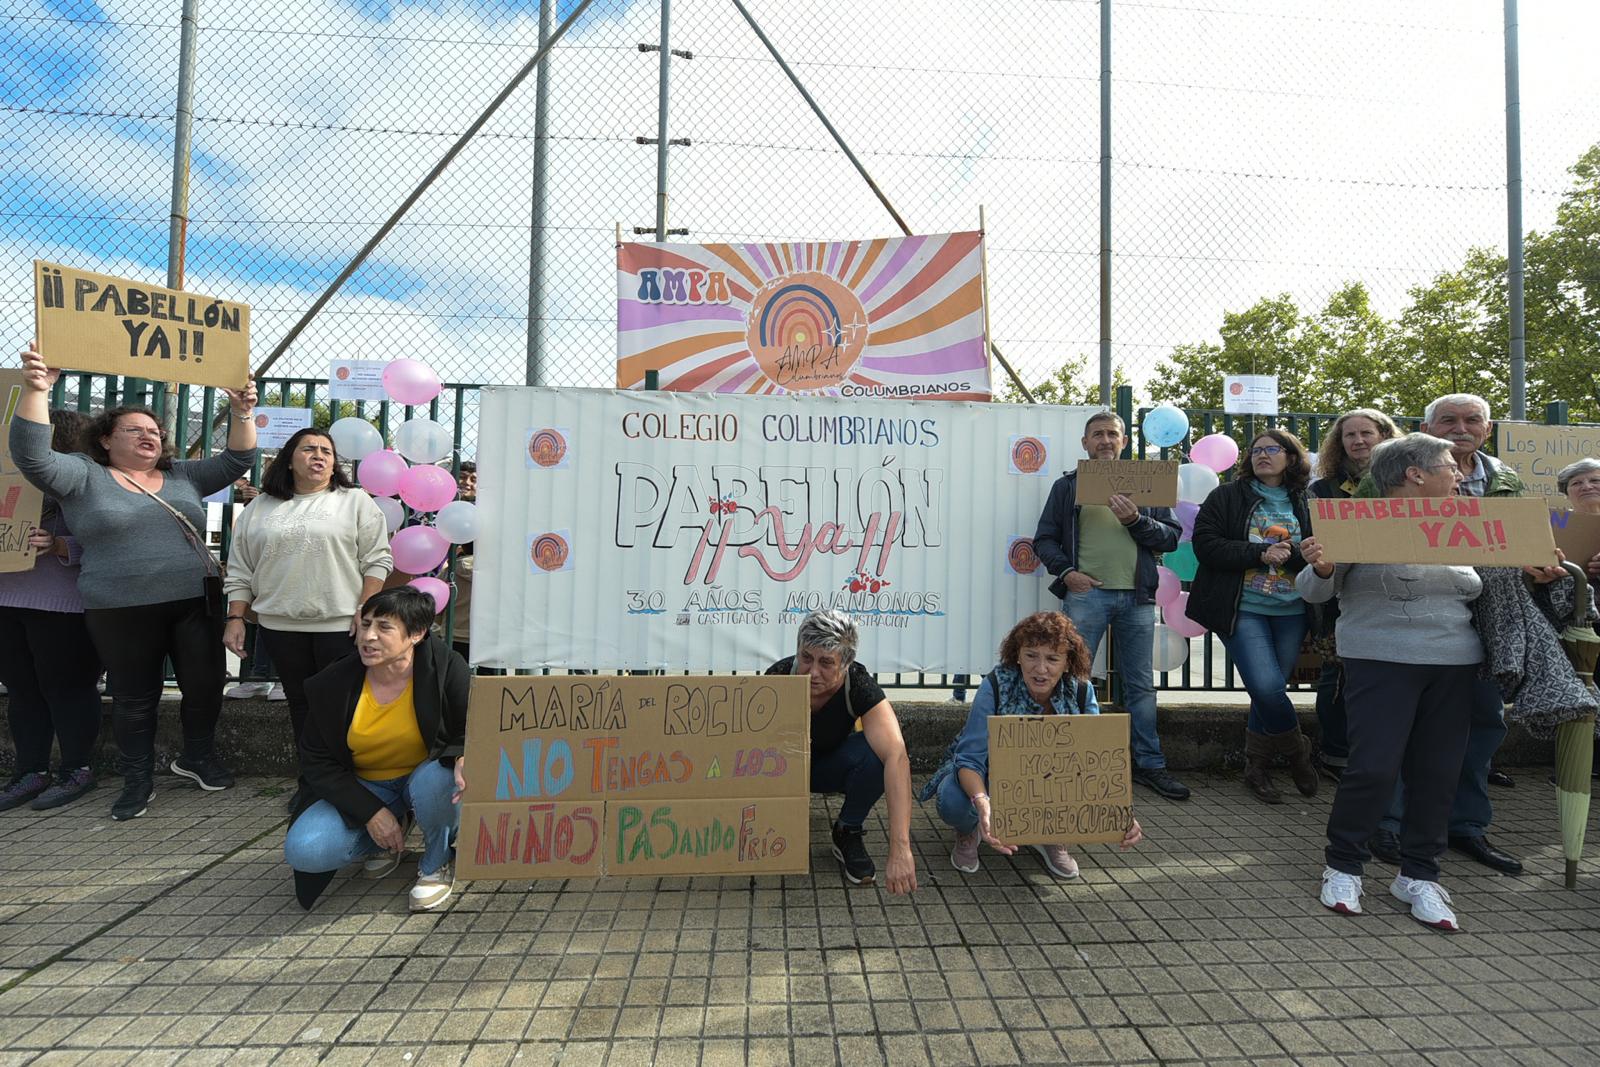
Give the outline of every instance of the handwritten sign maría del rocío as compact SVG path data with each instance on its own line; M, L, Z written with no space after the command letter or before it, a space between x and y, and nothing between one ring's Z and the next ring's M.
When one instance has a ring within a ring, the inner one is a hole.
M1480 566L1551 565L1556 559L1548 507L1543 499L1452 496L1354 499L1314 499L1311 528L1325 552L1325 560L1334 563L1442 564Z
M458 837L458 864L461 877L512 880L564 877L806 873L809 854L809 701L804 677L692 677L511 676L474 678L468 717L465 776L468 784Z
M1129 753L1129 716L1125 714L1085 715L993 716L988 720L989 746L988 791L991 797L991 827L995 836L1007 845L1120 842L1132 821L1132 765Z
M249 375L249 336L250 308L246 305L36 260L34 264L36 331L41 351L51 367L144 378L174 383L242 389Z
M1135 505L1143 507L1171 507L1177 504L1177 484L1179 464L1175 461L1133 460L1097 460L1083 459L1078 461L1076 499L1079 504L1103 504L1114 494L1127 495Z

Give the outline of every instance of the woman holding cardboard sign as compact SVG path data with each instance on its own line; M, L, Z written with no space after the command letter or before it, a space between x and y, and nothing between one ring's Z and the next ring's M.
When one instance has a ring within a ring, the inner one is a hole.
M1557 487L1567 498L1571 511L1589 515L1600 515L1600 459L1583 458L1561 469L1557 475ZM1583 562L1591 586L1600 598L1600 552Z
M234 778L212 751L221 706L225 664L221 641L224 618L220 567L204 543L205 498L249 471L255 457L254 384L228 391L231 413L226 452L198 461L174 461L157 415L144 407L119 407L98 415L86 435L87 456L52 451L46 394L59 376L32 347L23 353L25 388L9 431L13 460L28 481L56 499L84 553L79 583L88 630L108 670L113 701L113 724L124 771L123 788L112 809L112 819L122 821L143 815L153 792L156 724L166 659L171 659L182 695L183 752L170 769L210 792L231 787Z
M922 790L919 800L936 797L939 816L956 831L951 863L959 870L971 874L979 870L978 846L981 840L1005 856L1017 851L993 835L987 779L989 770L988 721L993 715L1099 714L1099 706L1089 677L1091 657L1087 646L1065 614L1043 611L1023 619L1005 636L1000 648L1000 663L984 680L976 692L966 725L952 744L947 759ZM1077 878L1079 867L1064 844L1033 845L1047 870L1060 879ZM1126 850L1143 839L1138 820L1132 820L1120 845Z
M1315 536L1300 543L1306 565L1295 580L1307 602L1322 603L1337 595L1342 603L1335 636L1346 674L1350 755L1330 812L1321 903L1341 914L1361 914L1363 864L1371 857L1367 844L1390 805L1397 779L1404 779L1407 797L1400 835L1401 867L1390 889L1420 923L1446 931L1459 930L1449 894L1439 884L1438 857L1446 847L1449 815L1465 753L1483 644L1473 624L1471 605L1483 591L1483 580L1472 566L1329 563ZM1388 441L1375 448L1369 472L1378 493L1392 498L1453 496L1461 477L1448 440L1417 432ZM1524 568L1531 579L1547 584L1565 572L1552 568Z

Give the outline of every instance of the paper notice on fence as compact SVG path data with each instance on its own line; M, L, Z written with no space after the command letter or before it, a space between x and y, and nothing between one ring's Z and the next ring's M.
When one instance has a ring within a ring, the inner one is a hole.
M1230 414L1244 414L1277 415L1279 402L1278 381L1277 375L1230 375L1224 377L1223 406L1224 412Z
M289 438L297 431L311 426L313 413L310 408L281 407L256 407L254 419L257 429L257 445L263 449L279 449L286 445Z
M809 852L809 701L806 681L799 676L695 677L510 676L474 678L468 717L465 794L457 848L461 877L511 880L583 876L745 875L807 872Z
M382 401L388 398L381 378L387 362L382 360L335 360L330 362L329 379L329 397L334 400L363 401Z
M1544 500L1529 498L1485 498L1455 496L1438 498L1314 499L1311 526L1330 563L1446 564L1480 566L1548 565L1555 562L1555 547L1547 505Z
M1124 714L1095 715L993 716L988 720L989 766L987 784L992 810L991 824L995 836L1007 845L1120 842L1132 820L1131 761L1129 757L1129 717Z
M1556 475L1564 467L1577 460L1585 458L1600 458L1600 427L1552 426L1503 422L1498 424L1498 440L1497 457L1513 469L1522 479L1530 493L1551 497L1560 497Z
M1177 504L1177 480L1179 463L1175 461L1117 460L1097 460L1083 459L1078 461L1076 499L1078 504L1103 504L1114 494L1126 495L1139 507L1171 507Z
M43 496L41 492L26 481L12 462L9 445L9 430L24 388L22 372L18 370L2 370L0 374L0 415L4 416L0 423L0 573L11 573L32 569L38 553L28 545L28 536L40 523Z
M40 349L51 367L193 385L242 388L249 375L249 341L250 309L247 305L34 260L36 328Z

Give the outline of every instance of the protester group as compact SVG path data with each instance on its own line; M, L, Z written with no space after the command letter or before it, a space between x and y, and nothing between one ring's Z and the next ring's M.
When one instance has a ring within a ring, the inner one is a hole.
M47 497L32 570L0 576L1 680L7 688L16 773L0 792L0 809L62 807L91 791L104 676L123 781L110 811L117 822L144 816L156 791L156 726L168 663L181 694L182 751L169 770L204 791L235 784L214 743L226 684L225 650L276 670L301 765L284 849L300 903L309 908L348 864L378 879L397 869L413 822L424 838L409 906L429 911L453 895L452 847L467 771L463 757L469 689L471 545L457 553L454 647L436 634L436 599L394 582L386 515L352 479L329 431L299 429L264 467L257 496L237 515L225 572L207 548L204 498L246 477L256 463L255 388L231 391L226 449L206 459L175 459L158 415L142 407L116 407L92 417L47 408L57 373L31 347L23 356L25 387L9 429L13 462ZM1505 496L1524 490L1515 472L1483 451L1494 424L1485 400L1453 394L1429 404L1418 433L1401 433L1389 415L1361 408L1335 418L1314 457L1293 433L1268 428L1246 443L1232 476L1208 495L1193 518L1194 573L1186 612L1220 639L1249 696L1243 786L1263 804L1281 804L1280 766L1303 797L1335 784L1319 901L1334 912L1360 914L1365 867L1375 859L1398 869L1389 889L1421 923L1447 931L1459 928L1438 864L1447 848L1509 875L1522 864L1491 841L1493 758L1505 734L1505 693L1486 669L1510 644L1547 654L1578 590L1564 568L1328 563L1312 523L1311 498ZM851 884L878 880L865 827L880 798L887 804L886 888L908 894L919 885L911 835L913 798L929 803L951 832L950 863L963 874L980 871L982 845L1005 857L1019 850L993 832L987 725L994 715L1099 714L1090 663L1109 636L1136 783L1169 802L1187 801L1191 790L1168 770L1160 737L1153 654L1160 563L1186 533L1170 508L1079 498L1075 471L1053 483L1032 543L1062 609L1029 615L997 639L998 664L981 682L945 761L916 795L899 718L858 651L857 630L849 615L826 609L804 617L793 653L765 667L767 674L809 675L811 791L841 795L829 844ZM1303 733L1287 687L1308 637L1324 660L1316 690L1317 746ZM1559 486L1576 510L1600 515L1600 459L1583 459L1559 472ZM1082 445L1092 459L1121 458L1130 444L1122 418L1108 410L1089 416ZM1045 871L1059 880L1078 878L1078 863L1061 842L1034 846ZM265 675L241 680L243 696L273 684ZM1131 819L1120 847L1136 847L1144 831ZM1600 559L1579 561L1600 582Z

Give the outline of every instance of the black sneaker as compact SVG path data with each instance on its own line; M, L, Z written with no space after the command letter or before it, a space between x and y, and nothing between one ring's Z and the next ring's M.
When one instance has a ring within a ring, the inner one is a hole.
M96 787L96 782L92 772L87 766L70 770L62 769L52 784L32 801L30 807L35 810L48 810L65 805L79 798Z
M236 783L234 777L228 769L213 757L208 756L201 758L178 757L170 765L170 770L176 775L192 780L204 791L218 791L230 788Z
M111 815L114 821L127 821L144 815L154 791L154 785L152 779L139 775L126 775L121 793L113 805Z
M876 872L875 865L864 847L864 831L860 828L849 829L835 823L832 828L832 853L841 864L848 880L853 884L869 884L874 881Z
M1150 789L1166 799L1177 801L1187 800L1191 795L1191 790L1177 779L1165 768L1136 768L1132 775L1133 781Z
M46 790L50 784L49 774L35 771L15 775L0 791L0 812L24 805Z

